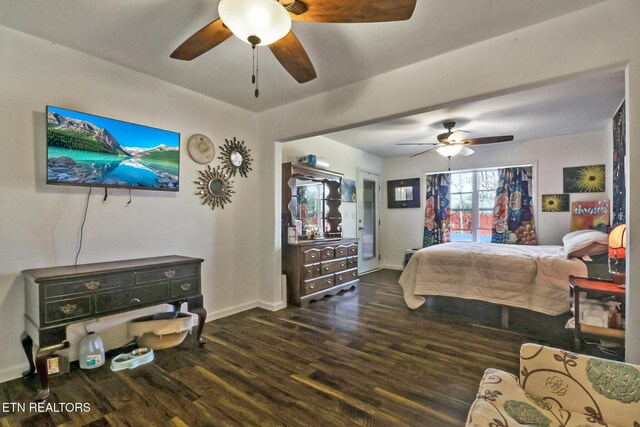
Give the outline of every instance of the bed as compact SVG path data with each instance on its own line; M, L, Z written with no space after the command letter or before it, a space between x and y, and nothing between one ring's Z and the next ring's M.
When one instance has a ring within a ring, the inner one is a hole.
M506 306L523 308L550 315L557 315L567 312L570 306L568 279L570 275L581 277L588 277L587 267L581 259L567 256L570 250L565 242L564 246L526 246L486 243L461 243L453 242L423 248L412 256L399 280L406 304L412 309L420 307L425 301L425 296L434 295L479 300Z

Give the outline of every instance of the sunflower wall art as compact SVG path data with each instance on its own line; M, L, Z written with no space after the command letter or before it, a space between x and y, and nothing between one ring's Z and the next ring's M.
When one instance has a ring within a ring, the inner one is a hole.
M600 192L605 192L605 164L595 165L563 168L563 193L569 193Z
M569 212L569 194L543 194L542 197L542 212Z

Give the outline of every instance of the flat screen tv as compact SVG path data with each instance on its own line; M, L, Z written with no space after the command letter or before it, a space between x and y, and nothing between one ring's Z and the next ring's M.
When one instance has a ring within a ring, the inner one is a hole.
M173 191L179 191L179 158L180 133L173 132L47 105L47 184Z

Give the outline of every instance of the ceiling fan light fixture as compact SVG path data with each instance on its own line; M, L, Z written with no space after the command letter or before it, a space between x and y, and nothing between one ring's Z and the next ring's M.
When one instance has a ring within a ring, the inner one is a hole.
M468 131L461 130L457 130L453 132L452 132L447 139L450 143L455 144L459 144L468 137L469 133Z
M218 6L218 11L220 18L229 29L239 38L249 44L263 46L271 44L284 37L291 29L291 18L285 7L275 0L221 0Z
M441 155L445 157L452 157L460 153L464 147L464 146L460 144L455 144L457 145L448 145L440 147L439 147L435 150Z

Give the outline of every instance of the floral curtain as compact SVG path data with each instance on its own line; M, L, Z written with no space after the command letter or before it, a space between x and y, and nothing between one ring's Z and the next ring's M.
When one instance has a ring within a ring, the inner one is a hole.
M532 166L499 169L500 177L495 200L493 214L492 243L500 243L530 245L537 245L537 238L534 223L534 212L532 204Z
M423 241L423 247L449 242L450 207L449 193L450 185L450 174L446 173L444 174L432 174L426 176L426 202Z

